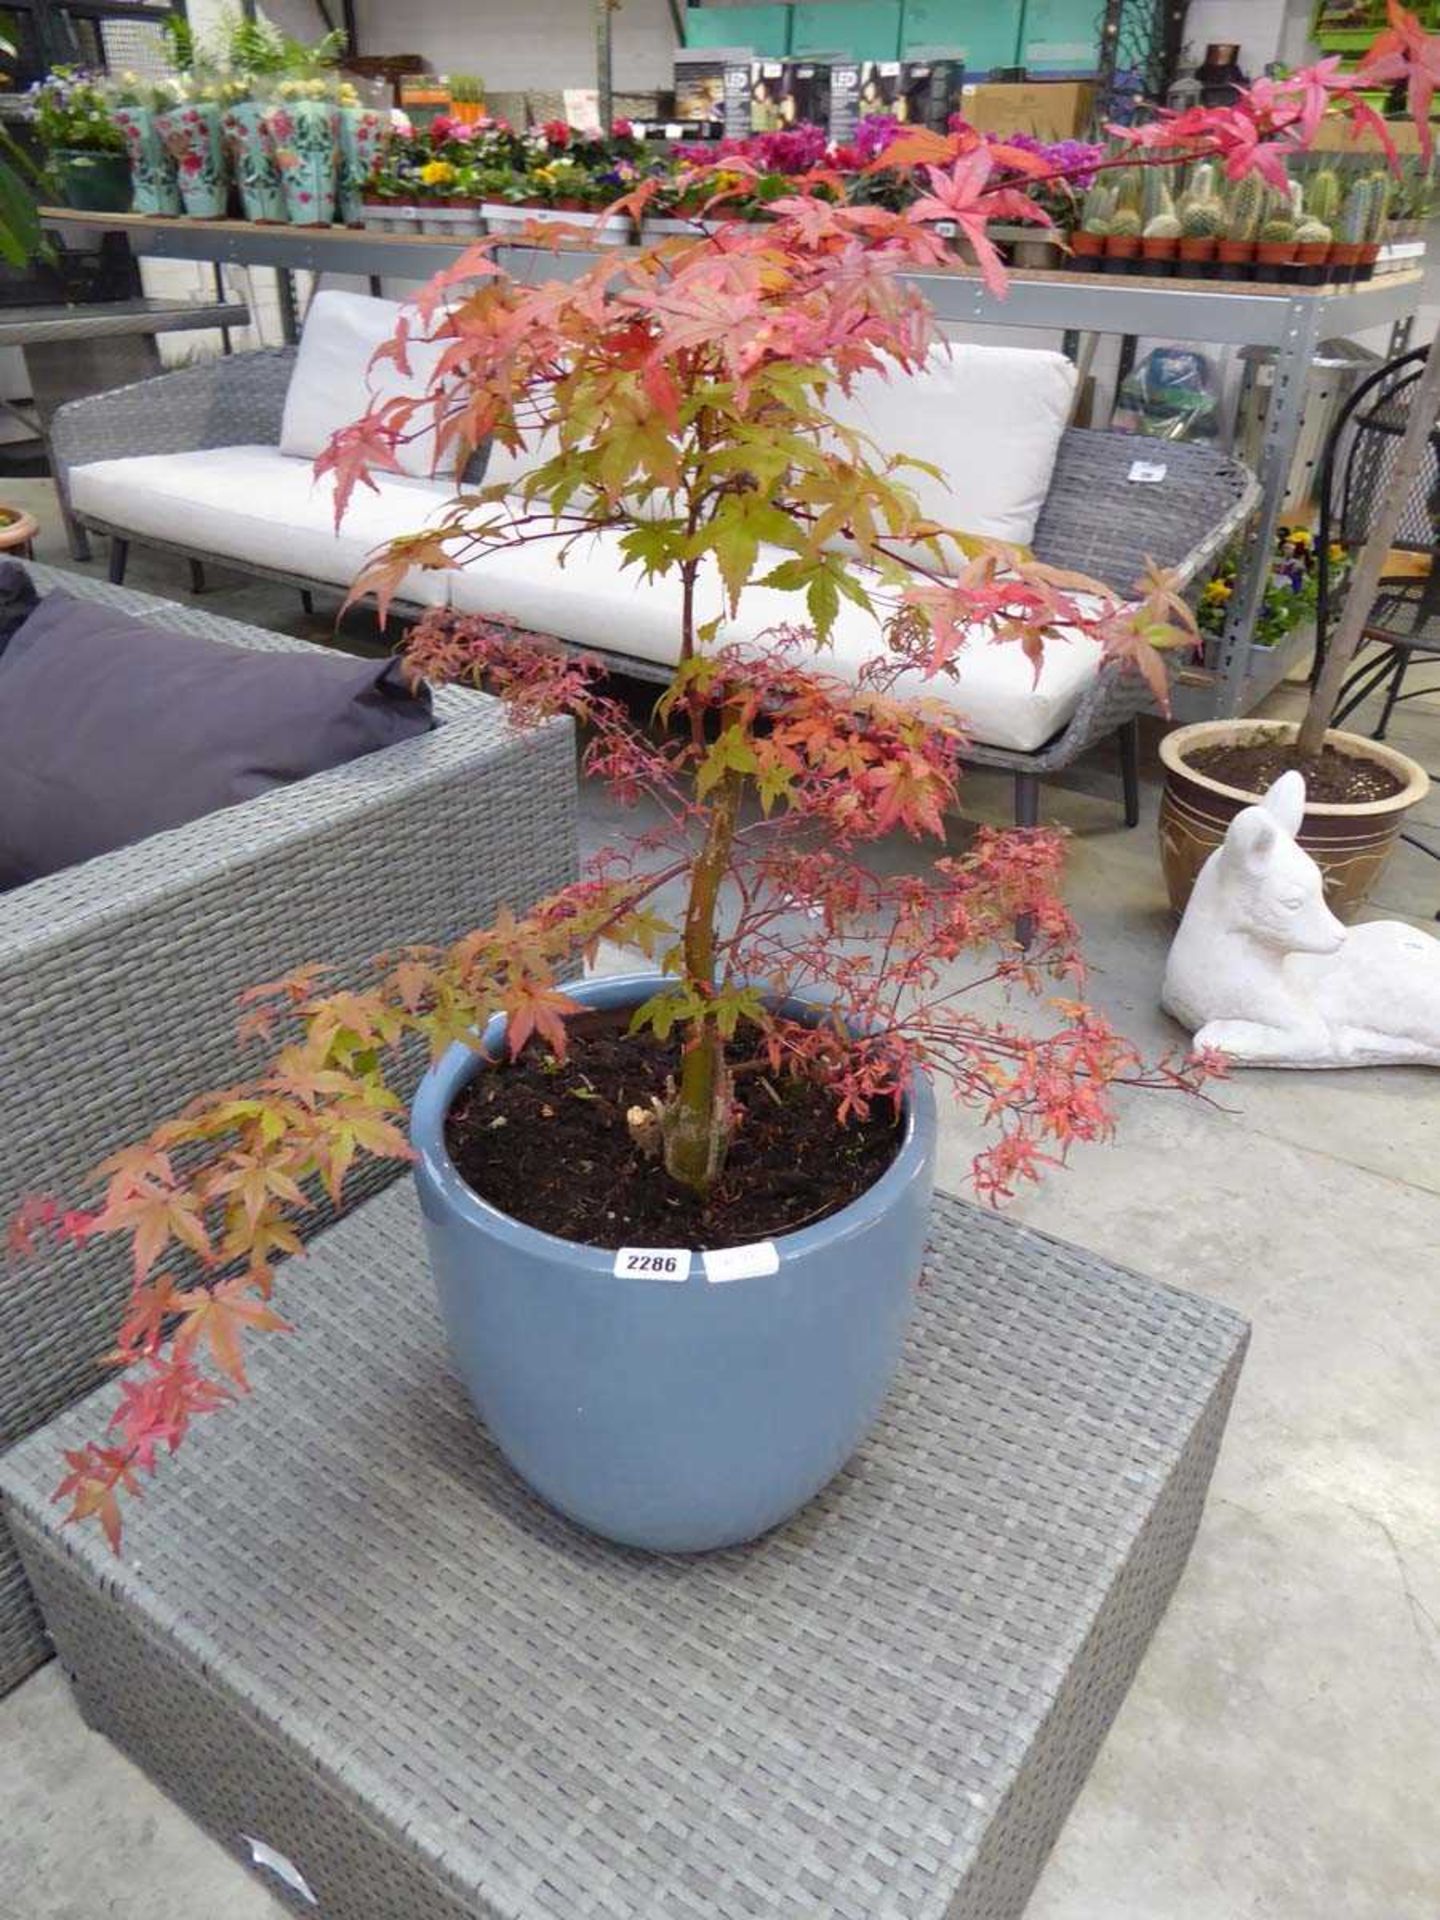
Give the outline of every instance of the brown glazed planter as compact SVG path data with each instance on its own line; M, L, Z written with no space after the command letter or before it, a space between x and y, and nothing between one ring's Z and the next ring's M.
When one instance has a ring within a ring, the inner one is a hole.
M1222 278L1241 280L1248 279L1255 259L1255 243L1250 241L1236 241L1222 238L1217 241L1217 257Z
M1100 256L1105 252L1106 236L1077 229L1068 237L1077 268L1086 271L1098 271Z
M1195 723L1172 731L1159 742L1165 777L1159 820L1160 851L1171 907L1182 913L1202 864L1223 839L1231 820L1246 806L1257 804L1260 795L1229 786L1188 766L1186 756L1198 749L1244 741L1293 739L1298 730L1296 723L1243 719ZM1298 840L1322 870L1326 902L1341 919L1348 922L1363 903L1391 855L1406 813L1424 798L1431 784L1423 768L1389 745L1332 729L1325 738L1354 756L1377 761L1405 782L1401 790L1386 800L1357 804L1307 804Z
M1161 238L1141 237L1141 255L1147 271L1164 276L1172 271L1180 241L1177 237Z
M33 542L39 531L38 521L24 509L0 505L0 553L17 553L26 558L33 558Z
M1177 258L1181 275L1207 279L1213 275L1218 242L1214 236L1182 236L1177 244Z

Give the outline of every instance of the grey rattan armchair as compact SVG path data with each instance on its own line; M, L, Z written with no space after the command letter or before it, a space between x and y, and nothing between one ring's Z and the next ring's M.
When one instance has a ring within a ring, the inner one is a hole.
M507 904L518 911L572 879L577 871L575 743L565 720L520 737L508 729L499 704L479 694L445 691L436 695L436 730L0 896L0 1211L8 1218L26 1193L73 1193L82 1174L197 1092L239 1076L234 1013L239 991L310 960L335 964L340 978L358 977L367 958L400 944L451 939ZM99 1248L45 1255L6 1270L0 1290L0 1448L10 1445L99 1381L95 1357L106 1348L129 1277L121 1263ZM96 582L35 567L38 584L106 600L136 615L251 648L296 649L305 643ZM9 1541L0 1526L0 1694L46 1657L40 1624ZM349 1197L374 1189L379 1169Z
M1126 434L1072 428L1066 432L1034 537L1033 550L1043 561L1084 572L1123 594L1131 589L1150 559L1172 570L1183 586L1198 584L1258 504L1260 488L1241 462L1204 445L1151 443ZM276 444L295 350L283 349L217 360L119 390L78 400L59 410L51 430L59 483L66 490L70 468L103 459L246 444ZM1023 753L975 744L967 758L1014 772L1017 820L1027 825L1036 819L1040 776L1070 764L1099 740L1118 736L1128 825L1138 822L1137 717L1154 706L1142 681L1134 673L1103 673L1066 726L1037 752ZM128 533L122 526L80 515L83 525L112 536L112 571L122 574ZM1165 469L1159 484L1129 478L1138 456ZM299 586L307 594L318 582L257 564L251 571ZM166 544L198 566L209 556L175 541ZM644 677L655 678L654 664L634 663Z

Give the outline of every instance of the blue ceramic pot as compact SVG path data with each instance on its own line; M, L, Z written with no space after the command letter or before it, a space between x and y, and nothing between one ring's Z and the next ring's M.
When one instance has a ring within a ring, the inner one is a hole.
M428 1246L453 1360L488 1431L517 1472L546 1500L580 1524L623 1544L659 1551L694 1552L750 1541L789 1517L838 1473L874 1421L898 1361L928 1228L935 1138L934 1095L923 1083L909 1096L901 1150L877 1183L842 1212L773 1242L774 1270L728 1280L711 1279L698 1252L681 1280L625 1274L616 1252L564 1241L518 1223L479 1198L461 1179L445 1149L443 1124L457 1093L486 1063L470 1049L456 1045L428 1073L415 1098L411 1134ZM632 1008L663 984L651 975L589 981L566 990L591 1008ZM493 1058L503 1043L503 1020L495 1020L484 1037ZM764 1269L761 1255L739 1264Z

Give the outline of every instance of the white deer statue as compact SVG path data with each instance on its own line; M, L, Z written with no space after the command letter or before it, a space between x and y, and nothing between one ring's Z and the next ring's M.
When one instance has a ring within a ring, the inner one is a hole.
M1200 872L1168 958L1161 1004L1195 1035L1196 1046L1224 1051L1238 1065L1313 1068L1416 1064L1440 1066L1440 941L1400 921L1379 921L1346 928L1325 905L1320 870L1295 839L1306 807L1303 776L1292 770L1277 780L1260 804L1242 810Z

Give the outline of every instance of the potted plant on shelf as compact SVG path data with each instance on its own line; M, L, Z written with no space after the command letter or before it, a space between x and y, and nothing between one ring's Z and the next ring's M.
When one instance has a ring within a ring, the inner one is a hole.
M457 74L450 77L449 86L451 105L451 116L459 125L466 126L485 119L484 80L478 75Z
M174 104L175 92L170 81L147 79L127 70L110 83L108 94L111 114L123 137L130 163L133 211L153 217L177 217L182 210L175 158L168 150L157 126L157 116Z
M131 207L131 179L124 135L112 116L102 77L71 66L57 66L44 80L34 84L27 95L30 116L58 195L65 205L87 211L124 212Z
M1140 205L1142 186L1140 170L1124 169L1117 177L1114 208L1109 218L1104 251L1104 271L1114 273L1130 273L1134 271L1141 251L1143 222Z
M1219 275L1222 279L1239 281L1251 279L1256 254L1256 240L1265 203L1265 185L1257 175L1249 174L1236 185L1229 196L1224 227L1217 244Z
M1076 266L1082 270L1100 270L1115 209L1115 190L1108 181L1098 180L1087 190L1082 206L1079 226L1072 232L1070 240L1072 253Z
M1219 239L1225 224L1225 210L1217 190L1215 167L1206 161L1195 167L1179 208L1181 231L1177 249L1178 271L1184 277L1209 278L1215 273Z

